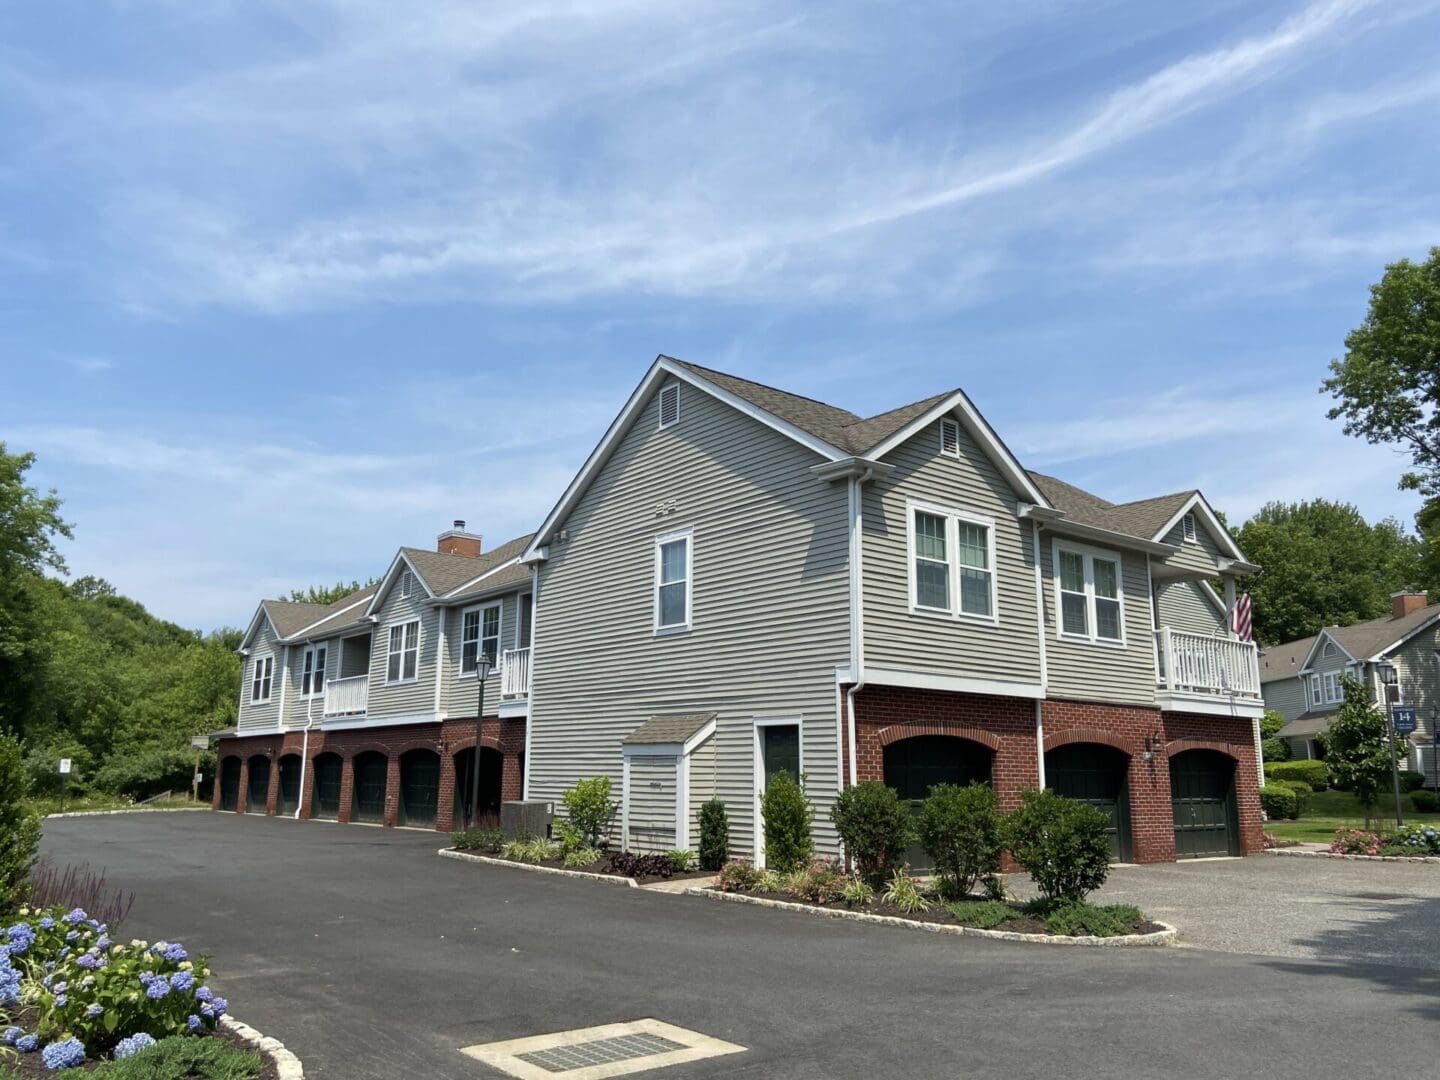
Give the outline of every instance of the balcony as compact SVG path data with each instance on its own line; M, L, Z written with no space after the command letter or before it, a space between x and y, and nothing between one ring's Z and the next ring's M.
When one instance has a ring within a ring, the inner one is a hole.
M1254 643L1214 636L1187 632L1165 627L1155 633L1157 665L1157 694L1162 708L1229 715L1258 716L1262 707L1257 648Z
M330 680L326 683L324 695L324 717L364 716L367 712L369 675Z
M501 691L502 699L509 700L528 698L530 685L531 663L531 650L527 648L504 650L501 660Z

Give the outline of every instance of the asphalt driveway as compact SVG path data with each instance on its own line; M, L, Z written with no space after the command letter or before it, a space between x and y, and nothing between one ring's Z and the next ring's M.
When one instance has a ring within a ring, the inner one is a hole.
M47 821L45 848L57 861L87 860L139 895L126 933L175 937L212 956L236 1015L290 1044L318 1080L458 1080L496 1075L458 1053L459 1046L651 1017L748 1047L746 1054L669 1068L654 1076L866 1080L876 1077L1217 1077L1430 1074L1440 1011L1440 971L1317 951L1314 958L1254 956L1195 949L1081 950L954 939L441 860L435 834L189 812ZM1410 917L1440 924L1434 899L1378 913L1377 933L1393 932Z

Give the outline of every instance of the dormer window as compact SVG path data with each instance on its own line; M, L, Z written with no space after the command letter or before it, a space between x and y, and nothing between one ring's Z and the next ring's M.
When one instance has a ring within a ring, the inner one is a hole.
M1198 543L1198 537L1196 519L1194 513L1186 513L1182 518L1182 534L1184 542L1189 543Z
M680 420L680 387L678 383L673 383L666 386L661 390L659 398L659 428L663 429L675 425Z
M940 451L942 455L960 458L960 428L958 422L953 419L947 418L940 421Z

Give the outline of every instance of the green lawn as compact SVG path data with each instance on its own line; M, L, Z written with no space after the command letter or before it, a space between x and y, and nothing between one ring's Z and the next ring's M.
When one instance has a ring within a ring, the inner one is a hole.
M105 811L127 809L168 809L185 806L209 806L208 802L197 803L191 800L188 791L168 799L146 804L142 806L122 797L95 793L77 797L67 797L64 806L64 813ZM44 815L60 813L59 797L31 799L30 803Z
M1298 821L1271 821L1266 824L1265 831L1278 838L1298 841L1327 843L1332 840L1337 829L1344 827L1364 827L1363 812L1352 794L1333 790L1315 793L1307 811ZM1440 813L1420 814L1411 809L1408 794L1402 797L1403 816L1407 824L1416 823L1440 824ZM1394 796L1387 792L1380 797L1375 824L1382 827L1386 824L1394 826Z

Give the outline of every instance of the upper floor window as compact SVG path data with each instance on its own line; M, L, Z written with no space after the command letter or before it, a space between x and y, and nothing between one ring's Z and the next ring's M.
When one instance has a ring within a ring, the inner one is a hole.
M958 458L960 454L960 429L959 424L956 420L949 418L941 419L940 426L941 440L940 449L942 454Z
M1058 636L1099 642L1122 643L1124 639L1123 610L1123 592L1120 557L1114 553L1057 545L1055 549L1055 572L1059 614Z
M477 669L479 655L486 655L493 666L498 659L501 624L501 608L499 604L464 611L462 619L461 674L473 674Z
M261 704L266 703L271 699L273 672L273 655L265 655L256 658L252 669L251 704Z
M662 430L679 422L681 402L680 399L681 391L679 383L672 383L662 388L659 397L659 426Z
M691 624L692 576L692 533L688 530L661 535L655 540L655 628L657 632L689 629Z
M1184 542L1191 543L1198 543L1198 536L1196 520L1194 513L1185 513L1182 518L1182 535Z
M1337 703L1343 699L1343 687L1341 681L1341 673L1333 671L1325 673L1322 678L1325 704Z
M994 566L994 522L962 511L913 504L910 509L911 583L911 604L913 610L993 620L997 609Z
M387 669L387 683L403 682L416 679L418 675L418 662L420 627L419 619L390 627L388 642Z
M402 598L411 598L414 586L414 573L407 569L402 571L399 581L399 593Z
M1322 656L1328 658L1336 655L1337 649L1335 643L1327 640L1322 650Z
M328 647L324 645L306 647L303 658L301 694L308 697L322 694L325 682Z

